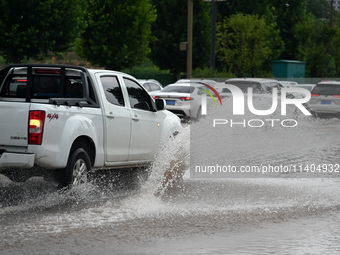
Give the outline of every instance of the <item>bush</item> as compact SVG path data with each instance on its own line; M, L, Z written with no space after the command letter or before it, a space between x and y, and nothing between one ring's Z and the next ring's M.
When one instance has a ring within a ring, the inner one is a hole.
M206 68L198 68L194 70L193 71L193 78L232 78L236 77L235 75L230 72L223 70L222 71L216 70L215 71L212 69L208 67L204 67Z

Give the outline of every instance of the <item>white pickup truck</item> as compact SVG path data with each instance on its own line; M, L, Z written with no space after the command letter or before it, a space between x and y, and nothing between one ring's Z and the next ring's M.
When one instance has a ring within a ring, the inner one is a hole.
M87 173L92 169L132 167L146 165L152 162L156 152L167 140L181 130L181 122L177 116L164 109L164 101L160 99L153 100L136 79L129 75L114 71L89 69L74 66L25 64L27 65L10 65L0 71L0 173L4 171L14 173L20 168L29 171L29 169L57 170L60 176L59 181L62 186L72 186L87 181Z

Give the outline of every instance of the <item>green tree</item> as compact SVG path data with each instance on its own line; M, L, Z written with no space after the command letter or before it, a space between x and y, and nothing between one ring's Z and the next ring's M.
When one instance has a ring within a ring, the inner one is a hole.
M218 28L217 38L219 46L218 50L220 61L224 62L229 68L230 71L238 76L254 76L259 74L259 71L263 70L263 66L270 58L272 54L271 44L269 38L274 34L271 26L267 25L264 18L260 18L256 15L252 15L236 14L225 20L221 23L219 23Z
M163 70L170 70L172 74L178 75L186 70L187 52L179 50L179 42L187 42L187 18L188 12L187 1L179 0L152 0L157 9L157 19L152 28L153 35L157 38L151 43L151 58L153 62ZM193 19L193 68L207 66L209 61L210 39L210 13L211 15L210 3L199 1L195 1L193 6L194 10Z
M334 28L330 28L328 24L324 24L321 20L310 17L308 21L299 23L295 29L295 33L299 43L298 48L298 58L306 62L306 75L310 77L333 77L335 74L335 65L334 50L339 43Z
M218 3L218 7L217 8L219 16L221 21L225 18L238 13L257 15L262 16L266 14L267 10L267 8L271 6L271 0L250 0L246 1L234 0L227 0L226 2L222 2Z
M306 18L306 0L251 0L245 1L233 0L229 0L225 2L218 4L218 10L220 21L231 16L239 13L255 15L259 15L259 17L264 17L267 23L267 24L274 23L276 24L276 30L279 31L279 35L281 39L280 42L276 42L280 53L278 58L287 59L296 59L298 42L294 33L294 27ZM310 1L320 1L318 0L307 0Z
M88 25L80 39L77 52L82 56L92 63L98 65L103 66L108 69L121 70L121 69L131 67L141 62L150 51L148 44L152 38L151 31L151 23L155 21L156 17L156 11L149 0L88 0L88 9L85 18Z
M284 48L280 56L281 59L288 59L292 60L297 59L298 52L297 47L298 49L298 41L294 32L295 30L295 26L302 22L306 19L306 0L270 0L270 5L274 8L276 17L277 27L279 29L281 38L284 43Z
M83 18L83 0L48 0L44 1L36 0L0 0L0 52L8 62L20 63L24 59L37 57L50 51L53 52L63 51L67 49L79 34L84 25Z
M338 26L337 26L333 29L335 30L335 34L333 38L332 39L331 43L332 47L332 56L334 57L335 67L335 72L334 76L336 77L340 77L340 27Z
M326 0L306 0L306 6L307 12L311 13L315 18L319 18L320 19L328 17L329 13L329 7L330 9L329 2Z

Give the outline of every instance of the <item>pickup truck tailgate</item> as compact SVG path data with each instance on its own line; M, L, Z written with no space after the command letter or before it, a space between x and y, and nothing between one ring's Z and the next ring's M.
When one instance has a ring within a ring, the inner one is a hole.
M28 141L28 119L30 104L21 102L7 102L1 101L0 104L0 150L2 146L12 146L27 147Z

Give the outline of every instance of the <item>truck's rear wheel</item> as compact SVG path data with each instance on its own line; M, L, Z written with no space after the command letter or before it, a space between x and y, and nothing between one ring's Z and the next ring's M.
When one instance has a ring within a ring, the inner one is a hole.
M67 165L64 171L64 177L65 175L64 181L65 182L61 184L65 187L70 187L70 188L87 182L87 175L91 168L90 158L85 150L81 148L77 148L69 157Z

